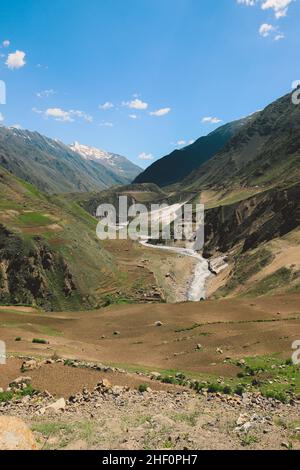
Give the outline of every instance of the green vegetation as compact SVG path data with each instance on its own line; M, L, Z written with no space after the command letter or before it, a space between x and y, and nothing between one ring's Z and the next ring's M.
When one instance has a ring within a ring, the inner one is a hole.
M246 295L250 297L267 295L271 295L274 290L287 285L299 276L299 273L295 273L290 269L283 267L272 274L268 276L259 282L255 284L255 286L247 291Z
M260 271L266 266L271 263L274 258L274 256L271 252L264 248L250 253L243 254L239 253L235 256L234 261L235 264L233 276L230 279L226 286L221 288L216 292L215 297L219 298L227 295L244 284L248 280Z
M145 393L147 391L148 385L146 384L140 384L138 387L138 391L141 393Z
M30 227L45 226L49 225L54 222L48 217L40 213L36 212L27 212L29 213L24 213L19 216L18 219L19 223L24 226Z
M300 397L300 367L293 364L291 360L283 360L276 356L260 356L245 358L245 364L241 364L240 361L228 361L240 368L236 378L225 378L221 381L217 381L216 377L211 375L183 373L176 371L165 371L161 370L159 375L156 380L161 381L162 383L178 385L189 387L199 392L216 393L241 396L246 392L259 392L264 396L268 398L273 398L284 403L289 403L293 396ZM131 371L139 371L148 372L151 370L131 367Z
M8 391L0 392L0 403L6 402L19 399L26 396L33 396L37 391L33 389L32 385L28 385L27 387L22 390L14 391Z
M32 343L39 344L49 344L49 342L47 340L38 338L34 338L32 341Z

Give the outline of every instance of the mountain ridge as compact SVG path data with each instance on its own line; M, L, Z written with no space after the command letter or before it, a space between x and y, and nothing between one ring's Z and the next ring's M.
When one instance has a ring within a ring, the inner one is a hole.
M50 194L64 192L101 190L116 185L128 183L128 178L113 171L113 169L105 166L98 162L85 160L79 153L75 152L62 142L47 137L37 132L2 126L0 128L0 165L8 171L22 179L34 185L41 190Z
M224 147L227 142L238 132L240 128L250 120L252 120L254 115L227 123L219 127L207 135L201 137L191 144L184 148L175 150L168 155L163 157L152 164L134 180L134 183L154 183L160 186L168 186L180 182L203 163L208 160Z

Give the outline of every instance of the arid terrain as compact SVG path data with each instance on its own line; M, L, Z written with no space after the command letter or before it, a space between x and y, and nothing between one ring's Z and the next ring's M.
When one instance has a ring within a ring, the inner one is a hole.
M133 305L112 306L95 311L46 313L29 307L0 307L0 334L7 344L9 358L6 365L1 366L0 387L4 390L19 377L30 377L30 388L19 392L10 387L16 397L0 404L0 415L21 417L32 428L39 448L84 449L142 449L299 448L300 403L296 400L300 385L299 367L291 365L292 343L298 339L300 321L299 294L255 299L233 299L213 300L197 303ZM23 362L29 359L34 364L22 368ZM63 399L63 403L57 410L53 408ZM96 386L104 380L105 387Z

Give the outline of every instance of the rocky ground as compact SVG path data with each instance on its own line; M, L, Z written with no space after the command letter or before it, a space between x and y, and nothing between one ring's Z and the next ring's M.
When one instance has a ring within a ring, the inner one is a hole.
M283 404L276 400L264 398L258 393L245 393L241 396L216 393L209 394L204 389L200 394L185 388L171 386L165 389L155 390L148 383L135 389L124 385L112 385L99 369L99 380L95 387L88 389L84 388L67 398L52 395L49 391L35 392L30 389L31 379L30 374L36 366L32 360L23 365L23 374L11 382L7 391L14 394L14 398L0 403L0 449L1 447L1 433L6 425L1 419L8 416L22 419L31 429L37 448L42 449L187 449L300 449L300 401L294 400L289 404Z

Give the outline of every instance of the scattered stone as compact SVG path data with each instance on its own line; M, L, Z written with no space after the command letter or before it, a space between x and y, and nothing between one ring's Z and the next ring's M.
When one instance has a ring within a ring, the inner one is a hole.
M10 389L14 389L21 390L25 388L30 384L32 380L31 377L21 376L12 381L9 385Z
M163 324L161 321L156 321L155 324L156 327L160 327L164 325Z

